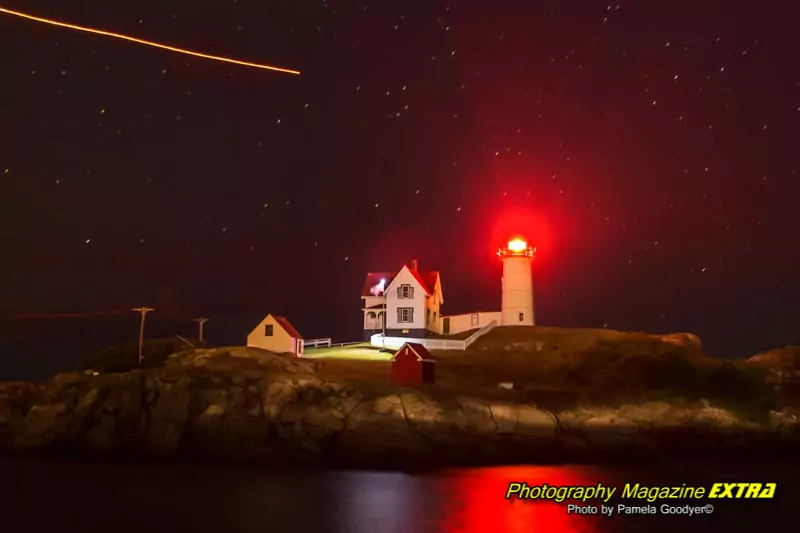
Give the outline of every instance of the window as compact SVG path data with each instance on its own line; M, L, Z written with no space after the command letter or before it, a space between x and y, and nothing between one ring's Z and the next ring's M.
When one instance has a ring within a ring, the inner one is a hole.
M524 313L519 313L519 321L522 322L524 321Z
M414 296L414 289L411 285L407 284L402 284L397 289L397 294L398 298L403 299L412 299Z
M265 325L265 336L271 337L272 335L273 337L273 325L269 324Z
M471 325L473 326L477 326L479 323L479 314L472 314L471 317Z
M397 308L397 319L398 323L413 323L413 314L414 308Z

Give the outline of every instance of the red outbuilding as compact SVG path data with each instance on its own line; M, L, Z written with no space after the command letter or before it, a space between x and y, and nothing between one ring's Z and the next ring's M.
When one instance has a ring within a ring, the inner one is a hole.
M403 386L410 385L415 385L423 383L432 384L435 382L435 359L422 344L417 343L407 342L394 354L392 361L392 383Z

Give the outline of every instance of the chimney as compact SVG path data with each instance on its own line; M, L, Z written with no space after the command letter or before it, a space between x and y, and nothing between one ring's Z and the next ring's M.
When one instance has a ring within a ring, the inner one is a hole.
M412 259L411 266L411 270L416 271L418 270L418 263L416 259Z

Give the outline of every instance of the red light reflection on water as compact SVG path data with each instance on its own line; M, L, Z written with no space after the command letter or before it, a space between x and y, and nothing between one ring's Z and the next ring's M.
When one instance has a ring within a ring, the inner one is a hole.
M565 533L594 533L600 531L597 522L602 517L567 514L567 502L557 503L551 501L504 499L509 482L525 482L530 486L546 484L550 486L585 485L595 485L601 481L608 483L590 468L563 466L557 467L520 467L484 468L457 472L447 476L439 488L448 493L440 495L443 502L443 514L440 519L439 531L449 533L524 532L543 531ZM599 506L600 502L590 502Z

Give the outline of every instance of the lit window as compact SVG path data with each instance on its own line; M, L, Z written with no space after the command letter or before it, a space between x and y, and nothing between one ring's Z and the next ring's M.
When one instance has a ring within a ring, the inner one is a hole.
M477 326L479 323L479 314L472 314L471 317L471 325L473 326Z

